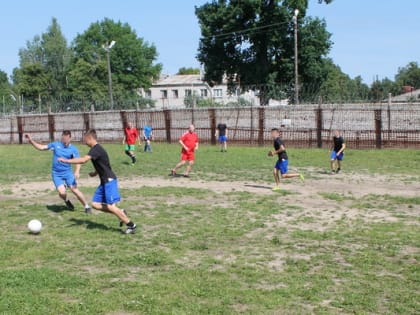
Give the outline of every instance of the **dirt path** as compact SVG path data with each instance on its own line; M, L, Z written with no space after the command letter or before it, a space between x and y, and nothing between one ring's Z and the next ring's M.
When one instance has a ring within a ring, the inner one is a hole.
M326 175L322 175L315 179L307 179L303 183L299 180L289 180L281 182L283 189L293 191L305 196L312 196L321 193L337 193L350 194L356 197L362 197L369 194L384 195L395 195L407 197L414 197L419 195L420 189L420 183L406 183L401 179L392 179L385 176L373 175L347 175L341 174L336 176ZM237 181L233 182L209 181L182 178L160 177L139 177L132 179L121 179L119 183L121 188L145 187L183 187L203 189L207 189L216 193L237 192L248 192L258 194L274 194L271 190L272 183L263 184L250 182L241 182ZM55 189L51 181L39 182L15 183L1 186L3 190L10 190L14 193L10 197L18 195L21 192L26 192L30 194L44 192ZM98 178L83 178L79 180L79 187L96 187L98 184Z

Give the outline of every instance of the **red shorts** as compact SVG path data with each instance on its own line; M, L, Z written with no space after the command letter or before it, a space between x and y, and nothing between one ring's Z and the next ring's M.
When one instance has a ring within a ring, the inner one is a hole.
M181 160L184 161L193 161L195 160L194 151L188 151L182 150L181 155Z

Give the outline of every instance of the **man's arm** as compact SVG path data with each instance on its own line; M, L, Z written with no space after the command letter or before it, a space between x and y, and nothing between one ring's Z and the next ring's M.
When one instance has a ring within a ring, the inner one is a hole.
M340 149L338 153L337 151L337 155L339 155L345 150L346 146L347 145L343 142L341 149Z
M33 140L31 135L29 134L25 134L25 138L29 140L27 141L36 149L40 151L48 150L48 145L44 145L37 142Z
M285 149L284 145L281 145L279 148L279 149L272 151L271 150L272 154L273 155L278 154L284 151L285 151Z
M195 146L195 150L198 150L199 146L199 142L197 142Z
M80 164L84 164L90 160L91 160L91 156L89 155L85 155L84 157L74 158L72 159L58 158L58 161L63 163L72 164L79 164L79 168L80 166Z
M122 143L124 145L126 142L126 136L124 135Z
M182 140L179 140L179 142L183 148L187 151L189 151L188 147L186 147L186 146Z

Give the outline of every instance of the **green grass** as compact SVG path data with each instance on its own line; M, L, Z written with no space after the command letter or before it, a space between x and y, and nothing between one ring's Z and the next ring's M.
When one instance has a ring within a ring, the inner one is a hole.
M116 217L100 213L86 216L79 207L74 212L65 210L53 192L41 190L39 197L15 195L11 186L20 182L49 180L50 154L37 152L26 146L0 146L2 195L0 199L0 314L263 314L416 314L420 308L419 297L420 269L419 197L400 196L399 192L383 195L367 194L361 197L347 193L323 192L315 193L310 197L326 204L327 209L308 209L302 206L302 192L286 190L279 194L257 194L245 191L236 191L222 194L206 189L167 186L122 188L123 204L140 227L136 235L121 235ZM242 181L262 183L271 182L271 170L274 160L265 157L267 148L232 147L227 154L220 154L215 147L203 146L198 153L191 187L196 180ZM357 174L384 175L403 179L414 176L412 168L420 166L418 151L350 151L346 157L345 169ZM139 154L139 163L133 167L127 165L128 159L117 145L107 145L115 171L122 182L138 175L165 178L169 169L178 161L179 147L155 144L153 154ZM314 173L328 171L328 152L320 150L302 150L290 149L291 166ZM327 222L322 210L337 213L337 202L346 211L355 211L353 215ZM39 218L45 225L40 235L27 234L26 223L33 218ZM366 218L366 214L377 213L392 215L393 221ZM91 196L94 188L82 187L87 196ZM82 177L92 168L90 164L83 167ZM318 179L309 175L315 187ZM86 154L87 148L79 147Z

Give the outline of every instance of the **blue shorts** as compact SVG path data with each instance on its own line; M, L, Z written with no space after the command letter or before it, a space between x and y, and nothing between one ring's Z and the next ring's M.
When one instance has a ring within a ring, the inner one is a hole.
M288 160L279 160L276 162L275 169L279 170L281 174L286 174L288 171Z
M117 179L115 179L111 181L104 184L101 184L96 190L93 197L93 202L103 203L104 204L111 205L116 203L120 201L121 199L118 188L118 183Z
M222 143L227 142L227 136L219 136L219 142Z
M344 152L343 152L338 155L337 156L337 152L336 151L332 151L331 154L331 160L337 160L342 161L344 156Z
M53 172L52 175L52 179L56 188L63 185L67 187L76 186L77 186L77 183L74 174L71 172L57 173Z

